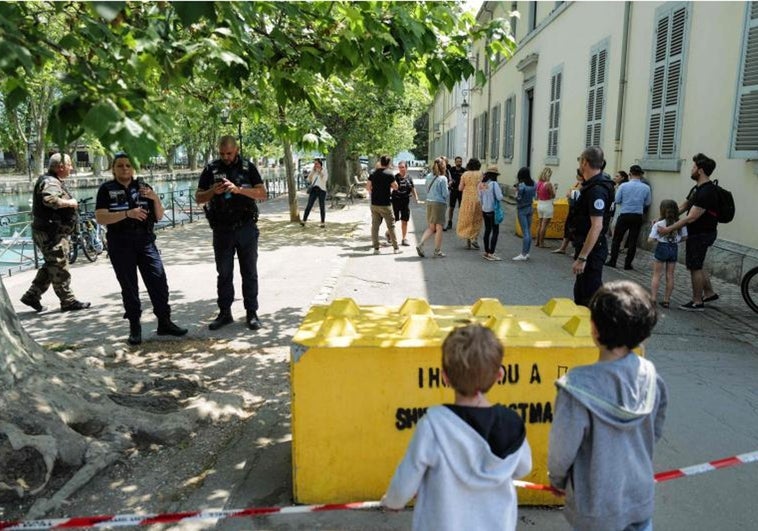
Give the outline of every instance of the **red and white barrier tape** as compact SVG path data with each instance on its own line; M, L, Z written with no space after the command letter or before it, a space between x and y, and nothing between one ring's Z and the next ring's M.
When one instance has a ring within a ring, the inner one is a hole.
M175 523L193 520L220 519L239 517L251 517L278 514L297 514L343 510L374 509L381 507L379 501L340 504L309 505L285 507L264 507L233 510L211 510L157 514L133 515L108 515L26 521L0 521L0 530L14 531L95 527L120 527ZM654 477L656 483L663 482L713 471L720 469L758 461L758 451L751 452L691 466L657 473ZM557 490L550 486L517 480L513 484L520 488L546 491L558 494Z

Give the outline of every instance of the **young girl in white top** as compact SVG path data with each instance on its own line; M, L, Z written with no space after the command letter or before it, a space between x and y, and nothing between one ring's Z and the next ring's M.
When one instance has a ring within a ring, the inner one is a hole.
M659 304L664 308L669 308L670 300L674 285L674 272L677 261L678 243L687 238L687 229L685 225L677 231L662 236L658 231L659 227L666 227L679 220L679 209L677 203L672 200L662 200L660 207L660 219L653 224L648 242L658 241L654 254L654 267L651 285L651 293L655 301L657 295L660 279L665 265L666 277L665 298Z

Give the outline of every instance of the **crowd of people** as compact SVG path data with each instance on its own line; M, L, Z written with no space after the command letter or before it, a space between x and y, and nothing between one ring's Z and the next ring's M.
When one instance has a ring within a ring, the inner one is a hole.
M575 182L566 192L567 211L560 245L551 252L555 254L569 254L569 245L573 246L574 302L585 306L602 284L603 267L615 267L624 247L624 269L632 271L641 230L652 201L651 187L639 165L632 165L627 172L620 169L612 179L605 171L606 163L603 151L598 147L588 147L579 155ZM502 218L503 186L497 181L501 173L496 165L490 166L483 171L481 162L473 157L463 168L463 158L455 157L455 166L448 166L447 158L442 156L435 159L425 180L426 194L426 227L416 245L418 257L426 258L425 242L434 239L434 258L445 258L443 232L455 230L457 236L469 250L480 250L480 235L483 248L482 258L489 261L502 261L496 251ZM666 290L660 305L668 310L673 289L678 243L686 242L686 267L690 271L693 289L692 301L678 307L684 311L701 311L705 304L718 299L703 268L705 254L716 238L718 199L715 186L709 177L715 168L715 161L699 153L693 159L692 179L697 183L680 205L670 199L661 201L659 216L653 215L648 242L656 243L650 291L657 297L661 277L665 272ZM552 170L544 167L535 184L529 168L521 167L513 184L517 219L522 236L522 250L512 260L522 262L530 260L531 247L547 248L546 237L554 215L557 185L551 182ZM410 194L419 201L412 180L407 179L404 161L399 164L399 173L392 177L391 160L385 155L370 178L372 221L372 241L374 254L380 254L379 229L382 221L386 221L386 235L395 252L399 252L393 224L402 219L402 245L409 245L407 238L408 205ZM535 201L538 221L533 228ZM459 212L454 224L455 206ZM409 190L400 194L398 187ZM394 210L394 217L389 210L391 203ZM395 196L404 198L396 203Z

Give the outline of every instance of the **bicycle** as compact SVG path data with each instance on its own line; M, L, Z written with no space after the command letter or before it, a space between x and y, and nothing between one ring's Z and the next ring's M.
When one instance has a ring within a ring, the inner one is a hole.
M741 284L741 290L743 298L749 307L754 311L758 313L758 265L747 272L742 279Z
M69 263L71 264L75 262L78 256L79 249L81 249L85 257L91 262L96 261L98 257L106 248L105 228L96 222L94 211L87 212L87 202L92 201L92 197L79 200L79 208L80 212L73 232L70 237Z

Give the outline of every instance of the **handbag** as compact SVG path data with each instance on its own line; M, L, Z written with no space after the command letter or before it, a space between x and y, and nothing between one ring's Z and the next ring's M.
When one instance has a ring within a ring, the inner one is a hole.
M494 198L494 221L498 225L504 221L504 212L501 203L497 198L494 187L497 184L493 182L492 190Z

